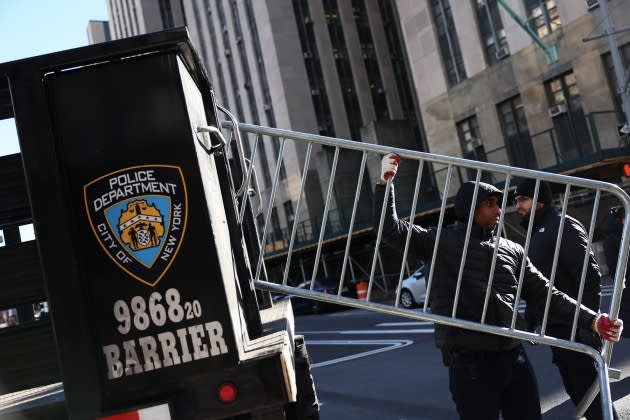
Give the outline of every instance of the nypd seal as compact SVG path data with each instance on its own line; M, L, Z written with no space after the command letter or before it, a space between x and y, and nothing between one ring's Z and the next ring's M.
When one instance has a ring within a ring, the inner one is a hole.
M163 276L176 257L184 236L187 219L187 193L182 172L179 167L164 165L144 165L118 170L94 180L84 186L84 196L86 212L94 235L106 254L123 270L132 277L150 286L155 286Z

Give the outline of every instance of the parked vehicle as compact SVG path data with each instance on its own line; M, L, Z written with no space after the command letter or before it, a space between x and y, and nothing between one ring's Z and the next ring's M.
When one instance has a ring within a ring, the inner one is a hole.
M408 309L425 302L426 294L426 280L424 272L425 265L421 265L418 269L416 269L412 275L407 278L403 279L400 297L400 306Z
M303 298L296 296L277 294L273 296L274 302L290 299L292 304L294 314L316 314L326 312L337 311L347 309L346 306L329 303L316 300ZM321 279L316 279L313 291L328 294L338 295L338 280L323 278ZM347 297L356 298L356 287L352 284L344 284L341 295ZM307 280L295 286L302 289L310 290L311 284L311 280Z

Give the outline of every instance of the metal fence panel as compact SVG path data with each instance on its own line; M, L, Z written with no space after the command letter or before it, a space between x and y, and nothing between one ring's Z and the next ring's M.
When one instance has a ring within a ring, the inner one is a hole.
M369 269L363 269L369 276L365 299L340 296L347 273L361 268L353 264L350 250L353 237L372 228L364 224L357 226L358 219L365 216L365 182L373 186L378 174L375 165L366 163L379 161L384 154L395 153L401 156L410 172L405 179L414 187L407 191L409 208L398 217L413 220L419 212L419 199L422 183L431 182L424 169L431 168L434 172L432 177L441 196L438 202L437 242L441 235L450 198L466 178L495 184L501 190L508 191L515 186L514 178L532 178L537 180L533 200L538 199L540 180L564 186L560 226L564 225L568 206L573 193L579 190L580 196L588 196L591 210L587 245L577 301L581 303L588 261L588 253L592 247L597 215L603 197L615 200L625 208L627 215L630 210L630 198L620 187L609 183L495 164L285 130L239 123L229 114L231 121L222 123L222 130L231 140L227 143L227 153L238 154L230 145L236 143L238 151L242 150L242 133L252 134L256 137L252 156L245 156L244 175L234 177L235 200L240 199L244 209L244 197L253 197L259 202L251 208L259 208L259 246L262 251L252 269L255 286L262 290L374 311L550 345L588 354L598 363L598 380L577 410L582 414L600 389L604 407L611 406L608 365L612 350L612 344L606 341L601 354L592 348L576 341L577 310L573 321L571 339L563 339L546 334L551 295L546 298L541 333L532 333L516 327L523 276L521 269L511 325L508 329L485 323L497 255L495 247L483 311L478 322L458 318L456 312L463 272L463 263L460 268L452 316L433 314L429 306L437 247L432 259L428 275L426 296L423 307L418 310L400 308L401 285L404 275L410 271L406 265L409 243L407 235L401 267L396 276L395 297L391 303L373 300L374 291L388 288L387 278L382 271L379 249L381 241L385 199ZM323 245L333 237L346 240L337 295L313 290L315 282L311 281L310 290L297 287L289 281L291 267L297 265L294 256L297 246L315 248L315 260L310 274L299 261L303 280L316 279L326 265L322 257ZM253 167L258 143L267 144L274 138L280 139L272 184L261 188ZM607 311L613 319L618 316L626 269L630 224L625 223L623 229L610 306ZM298 197L293 222L286 229L277 229L277 209L286 198ZM312 214L318 210L312 202L307 205L308 185L313 170L319 171L316 177L322 185L320 194L325 198L320 214ZM268 274L265 268L265 258L279 252L284 268L282 273ZM505 232L508 193L503 195L501 219L497 229L498 236ZM555 250L550 282L554 283L562 232L561 227ZM298 168L298 176L290 175L281 180L281 168L285 165ZM527 254L532 234L533 213L523 243ZM351 216L343 223L335 222L330 216L339 213ZM342 182L347 184L341 199L334 186ZM466 244L470 235L472 222L468 222ZM306 225L311 238L305 238ZM612 412L605 412L605 418L611 418ZM197 131L208 131L209 127L201 127ZM348 174L356 174L351 181ZM339 172L344 179L336 178ZM289 195L280 190L290 190Z

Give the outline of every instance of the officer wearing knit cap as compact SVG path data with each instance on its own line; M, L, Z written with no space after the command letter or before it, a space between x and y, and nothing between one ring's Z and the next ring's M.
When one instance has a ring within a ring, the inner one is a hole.
M553 205L553 199L550 185L544 181L540 182L528 255L534 266L546 277L550 279L560 225L564 221L562 241L560 248L554 283L555 287L573 298L577 298L581 280L584 257L587 250L588 240L586 229L578 220L568 215L563 220ZM552 346L553 362L558 368L567 392L576 406L580 401L597 377L595 364L592 358L584 354ZM598 264L591 249L589 256L583 292L582 304L595 310L600 309L601 295L601 276ZM521 225L527 230L534 204L533 200L536 180L528 179L518 185L514 191L516 209L522 220ZM546 331L550 336L569 339L571 334L571 325L552 320L548 323ZM602 343L598 336L584 329L578 329L575 340L601 351ZM597 396L585 414L588 420L602 419L601 399ZM537 322L529 305L524 316L533 330ZM613 418L619 418L613 406Z
M533 200L535 189L535 180L531 179L527 179L517 186L514 193L515 199L514 203L517 208L518 215L528 221L533 203L532 198ZM553 200L551 189L548 183L542 180L540 183L537 201L537 210L542 208L546 204L551 205Z

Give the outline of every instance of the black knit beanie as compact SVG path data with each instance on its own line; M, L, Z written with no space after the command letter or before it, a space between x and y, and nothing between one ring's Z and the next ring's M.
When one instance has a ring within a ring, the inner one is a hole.
M533 179L527 179L519 184L516 188L514 192L514 196L525 196L533 199L535 189L535 185L536 181ZM549 204L553 201L551 189L548 182L544 181L540 181L540 184L538 198L538 203Z

